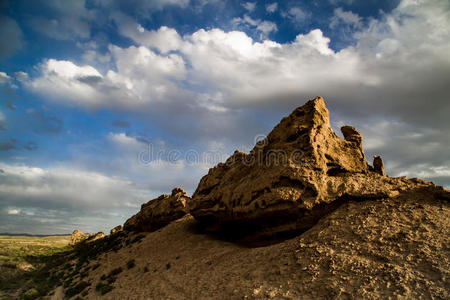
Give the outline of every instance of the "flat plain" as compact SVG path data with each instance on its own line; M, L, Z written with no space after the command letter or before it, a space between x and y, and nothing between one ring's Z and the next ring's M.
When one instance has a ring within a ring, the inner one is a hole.
M0 235L0 299L32 299L46 289L46 284L42 284L47 281L39 278L45 279L46 274L42 267L57 256L62 254L69 250L68 244L71 236L18 236Z

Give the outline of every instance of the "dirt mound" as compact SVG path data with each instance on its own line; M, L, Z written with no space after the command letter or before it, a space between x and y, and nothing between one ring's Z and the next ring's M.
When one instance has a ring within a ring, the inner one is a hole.
M149 233L137 242L126 245L126 241L135 239L137 235L132 235L123 241L123 249L102 254L85 267L90 275L79 280L92 283L84 291L83 298L96 299L101 296L101 287L110 285L111 289L102 296L106 299L296 299L362 298L366 299L397 298L413 299L422 298L449 299L450 295L450 264L448 258L450 254L450 206L448 201L435 199L425 194L413 194L389 199L362 201L349 201L327 216L321 219L314 227L297 237L265 247L244 247L239 244L219 239L215 236L198 231L198 223L188 215L155 232ZM75 278L73 284L79 281Z

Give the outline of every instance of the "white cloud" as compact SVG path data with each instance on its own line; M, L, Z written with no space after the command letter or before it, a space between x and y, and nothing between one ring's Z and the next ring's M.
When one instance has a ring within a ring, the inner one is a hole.
M277 25L273 22L269 21L263 21L259 19L254 19L247 15L244 15L243 19L239 17L232 20L232 23L239 28L240 26L249 27L255 29L260 32L260 37L259 35L260 40L263 40L267 38L271 32L275 32L278 31Z
M296 23L302 23L308 18L309 14L307 13L299 7L293 7L291 8L290 8L286 15L288 17L293 21Z
M366 94L370 89L371 97L366 97L365 105L372 105L371 98L403 97L418 102L421 98L409 87L432 91L433 87L446 88L438 83L445 78L447 55L450 43L446 37L449 31L448 16L442 1L434 1L433 5L404 1L397 9L380 21L373 20L368 28L358 33L356 47L349 46L336 53L329 46L330 40L318 29L297 36L294 42L281 44L268 40L256 42L244 33L237 31L225 32L219 29L201 30L181 38L175 30L165 27L150 32L140 30L152 37L141 40L163 52L174 50L182 54L157 54L145 46L124 48L110 46L111 57L118 70L108 70L104 76L90 66L78 66L69 62L50 60L42 66L42 76L33 80L34 89L50 96L55 94L62 101L67 98L82 105L98 107L116 105L137 109L150 102L165 99L171 105L183 98L184 104L205 106L205 99L218 99L210 105L226 107L238 105L244 107L276 97L285 105L296 99L321 94L341 99L343 105L358 94ZM246 16L241 21L267 31L273 30L272 25ZM436 73L445 72L434 82L430 82L426 69ZM163 43L166 35L173 38L173 42ZM386 101L386 109L398 102ZM403 75L406 69L409 75L407 82ZM140 31L135 23L135 31L131 36ZM190 83L191 88L184 87L186 81ZM222 95L217 98L210 95Z
M243 3L242 6L250 12L253 12L254 11L256 6L256 2L245 2L247 3Z
M53 59L49 59L40 66L42 76L31 81L28 85L35 91L57 100L61 99L85 106L94 107L100 104L103 98L100 92L93 84L89 84L89 80L93 83L102 81L103 77L96 69L90 66L78 66L70 61L61 61Z
M261 31L264 35L264 36L268 36L271 32L275 32L278 31L277 25L273 22L269 21L263 21L257 25L257 30Z
M254 107L287 111L316 95L323 95L341 118L363 120L370 124L378 116L408 125L401 127L401 136L405 136L416 128L435 128L445 133L449 127L448 81L450 70L448 55L450 51L450 4L446 1L434 1L421 2L404 0L399 7L379 20L371 20L366 29L361 27L354 37L356 44L334 52L329 46L330 40L318 29L297 36L293 42L281 44L269 40L257 41L240 31L225 32L219 29L200 30L182 37L173 29L163 27L157 31L148 31L133 24L133 31L121 31L125 35L146 46L124 48L110 46L111 59L116 68L102 73L88 66L78 66L61 61L55 61L57 65L65 66L60 70L47 62L43 64L40 77L32 79L33 87L44 95L84 106L101 108L115 106L138 110L152 116L154 121L177 134L199 136L233 136L240 133L239 123L249 130L248 119L241 119L240 111ZM387 131L379 135L383 142L378 144L369 136L370 148L394 153L406 162L405 156L388 147L392 142ZM337 10L341 23L358 24L358 16ZM245 16L237 21L256 27L263 22ZM168 122L166 118L174 112L184 121ZM442 147L450 147L446 138L434 135ZM412 139L401 142L418 147ZM428 142L423 150L435 149ZM436 164L448 158L435 158ZM147 47L158 49L162 53L158 54ZM197 124L188 128L179 124ZM80 76L84 72L90 76ZM139 33L145 34L137 39Z
M359 15L354 13L350 11L344 11L341 7L334 9L334 14L329 25L331 29L335 28L341 24L347 25L356 28L361 28L362 26L362 19Z
M0 163L0 168L4 171L0 175L2 179L0 183L0 198L3 199L3 205L8 205L34 207L52 209L56 209L61 208L70 210L75 209L80 211L94 209L119 209L130 204L139 205L145 198L148 194L148 191L140 190L136 187L129 180L120 178L109 177L100 173L80 170L64 167L59 167L46 169L21 165L9 165L4 163Z
M0 72L0 87L2 84L5 91L8 90L10 91L5 94L9 94L12 95L12 93L13 93L11 89L16 89L17 87L17 86L14 82L14 78L13 78L6 73L4 72Z
M77 228L90 232L101 230L108 232L110 228L122 223L144 203L156 195L146 187L139 186L126 178L109 176L103 174L99 172L77 169L65 166L46 168L33 167L25 165L15 165L0 163L0 167L3 171L0 175L0 212L1 216L0 231L28 232L38 234L68 233Z
M29 76L26 72L20 71L14 73L14 78L19 82L24 83L29 80Z
M8 209L7 212L7 214L12 215L16 215L20 214L21 211L17 209Z
M274 13L278 8L278 3L274 2L276 3L273 3L266 5L266 11L270 13Z
M85 1L73 0L66 0L63 5L58 1L46 1L42 3L43 9L52 12L52 18L37 16L31 17L30 22L33 29L51 38L62 40L69 40L77 38L81 38L85 39L90 37L90 21L95 20L95 13L92 11L85 8Z
M51 59L44 62L40 67L42 76L31 81L27 84L31 89L56 101L68 101L72 103L91 108L101 107L105 105L120 106L132 108L154 101L162 101L178 90L171 80L182 80L186 74L184 62L180 55L172 54L165 56L160 56L145 47L131 47L124 49L111 45L110 51L116 65L117 71L110 70L104 75L91 66L79 66L69 61L62 61Z
M4 72L0 72L0 84L10 83L12 79L11 78L11 77Z
M182 40L179 34L174 29L164 26L160 27L157 31L153 30L148 31L139 24L129 17L125 15L117 13L113 15L113 18L117 24L120 33L130 38L140 45L152 48L157 48L160 52L165 53L172 51L178 50L181 46Z

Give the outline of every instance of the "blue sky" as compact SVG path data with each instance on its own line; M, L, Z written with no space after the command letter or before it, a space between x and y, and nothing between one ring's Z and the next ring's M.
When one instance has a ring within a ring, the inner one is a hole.
M383 156L388 174L398 176L422 177L450 187L450 103L450 3L445 0L360 1L356 0L277 1L160 0L138 1L93 0L67 1L0 1L0 232L65 233L77 228L87 232L105 231L124 222L142 203L179 185L192 194L200 178L216 163L227 158L235 149L249 150L259 136L267 134L281 118L316 95L324 96L331 113L332 126L337 130L344 124L355 125L363 134L367 157L378 154Z

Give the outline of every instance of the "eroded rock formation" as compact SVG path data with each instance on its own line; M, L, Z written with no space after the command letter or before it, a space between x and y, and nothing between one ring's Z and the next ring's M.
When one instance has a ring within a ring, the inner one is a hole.
M112 229L111 228L110 234L112 235L119 232L123 230L123 226L121 225L119 225L115 227Z
M164 194L142 205L140 211L125 222L123 229L126 231L145 232L152 232L182 217L187 213L186 206L186 202L190 199L188 194L181 188L178 187L173 189L171 195Z
M384 166L383 160L382 160L381 156L379 156L375 155L373 158L373 171L383 176L385 175Z
M340 138L330 127L329 114L322 97L317 97L296 109L276 126L264 141L258 142L249 154L237 151L224 163L219 164L210 170L208 174L202 178L192 198L188 203L189 212L202 223L220 226L238 226L243 229L251 227L269 235L284 232L308 229L322 216L349 199L357 200L378 199L396 196L403 191L414 189L428 189L440 193L433 183L404 178L392 178L385 176L381 161L377 159L373 168L367 164L362 146L362 136L353 126L344 126L341 130L345 139Z
M74 230L71 236L71 240L70 244L73 245L74 245L88 238L89 236L89 234L84 234L81 230L75 229L77 230Z
M94 241L105 237L105 234L103 232L99 232L95 234L90 234L88 240L88 242Z

